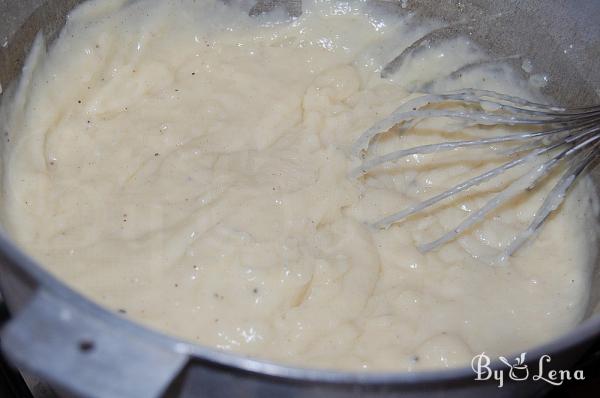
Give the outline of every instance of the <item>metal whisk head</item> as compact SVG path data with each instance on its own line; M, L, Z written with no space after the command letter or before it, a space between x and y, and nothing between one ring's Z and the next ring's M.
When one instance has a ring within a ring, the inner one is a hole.
M466 126L520 126L526 130L506 135L478 139L444 142L405 149L364 160L361 165L351 171L350 175L355 178L365 175L378 166L415 154L427 154L453 150L458 148L483 147L499 143L515 144L507 154L511 159L501 165L454 186L446 191L375 222L373 226L377 228L386 228L443 200L498 176L517 166L531 165L531 170L515 180L457 226L432 242L421 245L419 249L423 252L431 251L452 240L486 217L492 211L521 193L532 189L560 164L567 164L566 168L537 211L527 229L515 236L502 255L502 259L511 255L541 227L550 214L560 206L567 192L579 175L585 170L596 165L596 161L600 159L600 106L595 106L571 109L546 105L490 91L469 89L443 94L426 94L404 103L390 115L364 132L355 143L353 150L354 155L363 159L373 139L398 125L401 134L422 120L432 118L448 118L462 120ZM545 161L539 162L543 155Z

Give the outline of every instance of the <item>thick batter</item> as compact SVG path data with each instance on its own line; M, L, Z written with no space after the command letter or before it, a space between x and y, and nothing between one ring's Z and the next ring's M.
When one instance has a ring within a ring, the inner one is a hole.
M407 17L390 17L363 2L306 1L304 15L294 20L283 18L283 10L251 19L246 8L215 1L170 0L122 1L93 0L78 8L47 55L40 45L33 51L14 99L5 111L2 212L5 228L25 249L62 280L116 312L182 338L223 349L303 366L371 370L407 370L464 365L481 350L493 356L523 350L567 331L581 319L586 308L594 255L597 206L591 199L589 181L583 178L537 239L504 264L491 266L484 259L504 248L518 230L525 228L548 186L516 199L461 237L427 256L414 248L452 227L512 179L510 175L386 230L372 230L367 223L441 191L501 161L462 153L415 157L379 169L356 181L346 176L357 161L350 157L350 146L362 132L405 101L411 91L422 89L486 88L527 97L537 95L526 77L501 64L450 73L487 56L465 39L455 39L414 53L388 81L380 78L381 67L429 29ZM463 136L464 132L444 133L443 119L419 126L400 138L392 131L373 146L374 153Z

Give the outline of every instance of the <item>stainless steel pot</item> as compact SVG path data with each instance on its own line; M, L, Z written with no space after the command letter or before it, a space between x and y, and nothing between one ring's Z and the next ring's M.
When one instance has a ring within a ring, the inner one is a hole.
M207 396L213 397L254 396L298 397L407 396L528 396L540 393L551 385L541 381L514 382L506 379L504 388L498 388L496 380L476 381L471 367L440 371L409 373L356 373L310 370L283 366L226 353L180 341L158 333L116 316L76 293L51 276L12 244L7 236L0 234L0 288L12 314L12 319L0 334L2 350L16 365L50 383L67 396L96 397L148 397L169 396L184 397ZM449 23L473 19L473 26L466 28L474 40L497 56L524 54L533 61L534 71L548 73L550 80L545 92L564 105L600 103L600 2L596 0L541 0L501 2L490 0L379 1L378 6L395 13L413 12L424 17L440 18ZM51 40L63 24L66 14L81 0L0 0L0 82L4 88L17 77L36 33L41 30ZM600 318L591 314L600 298L600 278L596 271L588 319L570 333L548 344L528 350L527 363L535 369L542 354L549 354L553 360L546 368L566 369L573 365L600 335ZM251 12L256 14L282 4L292 15L302 12L299 0L263 0ZM501 369L502 363L493 363L492 368Z

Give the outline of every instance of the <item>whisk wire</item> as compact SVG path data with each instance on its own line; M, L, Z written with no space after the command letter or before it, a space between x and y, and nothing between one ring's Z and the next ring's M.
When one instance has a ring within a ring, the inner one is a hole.
M563 158L568 157L582 150L589 142L579 144L574 147L563 150L549 160L534 169L532 173L527 173L519 178L490 200L481 208L469 216L456 227L439 238L432 242L417 246L421 252L429 252L452 240L483 219L489 213L524 191L530 190L533 187L556 167ZM589 139L594 141L598 140L600 136L596 136Z
M545 105L506 95L495 93L488 90L478 90L472 89L458 91L447 94L428 94L412 99L399 107L387 117L364 132L356 142L353 148L353 154L357 156L367 149L373 138L389 130L393 127L409 120L441 117L462 119L466 121L481 125L495 125L499 124L516 125L534 125L542 123L549 124L564 124L573 125L600 117L600 106L585 107L569 109ZM482 111L473 111L464 109L470 105L481 106L486 103L490 103L498 107L495 111L505 111L504 114ZM421 109L432 104L447 104L449 100L461 102L461 109ZM517 116L528 116L523 118Z
M463 182L439 194L394 214L386 217L373 224L375 228L387 228L391 225L425 209L449 197L453 196L470 188L481 184L515 167L528 162L540 155L553 149L559 145L546 148L540 148L524 157L513 160L470 179Z
M515 180L453 229L434 241L418 246L419 250L428 252L456 238L503 204L525 191L532 189L558 165L567 160L572 162L548 195L526 230L514 238L501 257L504 258L511 255L538 230L551 213L559 207L566 193L579 175L598 159L600 144L600 106L569 108L547 105L487 90L468 89L442 94L427 94L411 99L399 107L386 118L377 123L362 134L353 147L353 154L362 159L374 138L398 125L400 135L424 119L437 118L446 118L462 120L465 126L533 126L534 130L485 138L451 141L425 145L395 151L365 160L349 173L351 177L360 178L378 166L415 154L428 154L454 150L460 148L488 146L499 143L517 143L526 140L526 144L511 148L505 155L514 156L525 153L519 157L454 186L446 191L384 218L372 224L377 228L386 228L441 201L498 176L515 167L529 163L537 163L533 170L529 170ZM543 156L551 156L544 161L535 162Z
M547 196L535 215L531 223L526 230L516 236L498 259L499 263L514 254L523 244L535 234L550 215L554 211L561 205L567 192L572 186L579 175L595 161L600 157L596 151L600 146L597 144L583 156L581 160L572 165L561 177Z

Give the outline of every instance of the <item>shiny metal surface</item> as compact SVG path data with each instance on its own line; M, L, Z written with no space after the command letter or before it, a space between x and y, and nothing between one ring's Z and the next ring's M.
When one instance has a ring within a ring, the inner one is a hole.
M13 315L12 319L0 333L1 349L16 365L51 383L66 396L97 397L197 397L271 396L282 397L390 397L394 396L429 397L529 396L548 388L544 382L509 382L500 390L495 382L475 381L471 368L415 373L361 373L322 371L289 367L221 352L181 341L152 331L109 312L71 290L52 277L12 244L4 234L0 234L0 288ZM378 0L377 6L394 13L414 12L425 17L437 17L449 23L474 21L466 32L495 56L525 54L533 60L534 73L549 73L549 82L546 92L563 105L597 104L600 85L600 4L595 0L541 0L501 2L490 0L428 0L403 2ZM0 0L0 83L5 90L17 77L27 52L37 31L41 29L50 40L63 23L66 13L79 2L75 0ZM529 350L527 358L530 364L536 363L542 354L550 354L557 369L568 368L588 349L593 339L600 336L600 317L591 317L570 333L546 345ZM257 13L281 5L279 0L262 0L252 12ZM282 1L292 15L300 10L298 0ZM600 280L596 272L591 308L597 304Z
M567 169L547 195L543 203L531 220L531 224L523 231L517 232L513 240L496 258L491 258L489 262L501 262L513 255L526 241L534 236L548 218L558 207L557 198L563 198L582 173L596 165L600 155L600 105L581 108L564 108L531 102L524 99L487 90L464 89L452 92L424 94L405 103L367 130L354 142L353 153L358 158L369 151L370 143L393 126L411 126L412 122L440 117L457 120L468 126L484 125L491 126L528 126L528 131L520 134L498 135L487 135L483 138L444 141L393 151L372 157L364 161L348 174L353 178L363 176L378 166L417 154L427 154L464 149L478 149L494 144L506 144L512 146L502 151L503 155L512 154L511 159L497 167L464 181L441 193L386 216L372 223L374 228L385 229L444 200L485 182L498 178L515 167L531 166L525 174L508 185L483 206L435 240L416 246L423 253L434 251L462 234L472 226L521 192L528 192L542 182L554 167L566 163ZM544 170L532 180L539 157L554 150L558 150L542 166ZM479 107L481 103L494 104L495 110L466 110ZM443 109L431 109L440 105L446 105Z

